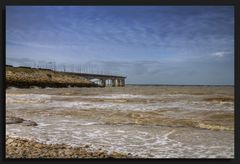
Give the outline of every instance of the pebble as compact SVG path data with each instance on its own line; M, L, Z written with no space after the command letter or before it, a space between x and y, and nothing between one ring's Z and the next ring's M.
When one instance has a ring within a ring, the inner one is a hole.
M9 136L6 136L6 158L134 158L133 156L129 154L125 154L117 152L108 153L107 151L103 151L101 148L95 151L91 151L87 149L85 149L90 147L89 145L85 145L82 147L72 147L68 145L62 144L45 144L37 142L33 140L29 140L18 138L13 138Z
M87 148L91 147L88 145L83 146L86 148Z
M6 140L6 144L9 144L13 142L14 140L10 138Z

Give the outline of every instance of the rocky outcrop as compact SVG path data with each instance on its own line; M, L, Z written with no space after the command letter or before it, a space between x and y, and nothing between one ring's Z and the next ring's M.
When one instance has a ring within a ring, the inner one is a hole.
M12 67L6 66L6 87L10 87L11 86L23 88L28 88L32 86L45 87L66 87L70 86L83 87L92 87L97 85L93 83L87 79L83 77L75 75L71 75L66 73L49 70L44 69L40 69L23 67Z
M37 123L33 121L29 120L25 120L21 118L12 116L6 116L6 124L19 124L25 126L37 126Z
M23 122L24 120L24 119L16 117L10 116L6 116L6 124L18 124Z

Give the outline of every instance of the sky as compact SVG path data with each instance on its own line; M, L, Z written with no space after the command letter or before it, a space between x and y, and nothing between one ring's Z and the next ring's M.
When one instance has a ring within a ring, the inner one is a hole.
M66 71L79 71L93 73L102 73L107 74L122 75L127 77L126 84L150 84L193 85L234 85L234 8L231 6L6 6L6 64L10 64L16 66L22 65L35 67L40 66L44 66L49 62L54 62L58 70L66 69Z

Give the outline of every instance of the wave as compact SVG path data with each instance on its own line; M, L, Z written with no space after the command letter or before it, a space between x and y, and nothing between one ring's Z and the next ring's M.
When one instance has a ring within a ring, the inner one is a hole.
M50 95L42 94L6 94L6 103L21 103L25 104L32 103L37 103L50 102L51 98L51 96Z
M202 123L198 123L197 126L194 127L203 129L214 130L223 130L232 131L235 129L233 127L229 127L218 125L214 125Z
M145 122L143 122L135 120L135 122L130 122L126 123L120 122L122 123L111 122L107 122L104 124L109 125L129 125L146 126L150 126L148 127L157 126L165 127L178 128L191 128L204 129L216 131L234 131L234 128L232 127L222 125L218 125L202 123L197 122L189 120L175 120L167 122L164 121L156 123L152 123L152 124ZM97 125L105 125L103 124L94 124Z
M184 110L199 111L203 110L214 111L234 111L233 102L214 103L196 100L187 99L179 100L174 97L182 97L178 95L172 96L172 98L169 98L170 95L166 95L163 98L153 99L154 96L134 95L126 94L114 95L116 94L97 96L74 96L58 95L36 94L17 94L7 93L6 98L7 107L12 108L10 107L16 106L13 108L24 108L28 107L41 109L43 108L76 109L95 109L95 108L108 110L139 111L147 111L160 110L164 108L179 109Z
M206 98L202 100L209 102L221 103L230 102L234 102L234 98L228 97L213 97L209 98Z

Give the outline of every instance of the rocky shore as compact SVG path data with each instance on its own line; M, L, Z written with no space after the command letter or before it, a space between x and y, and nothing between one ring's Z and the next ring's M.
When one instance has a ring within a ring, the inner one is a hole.
M6 87L11 87L11 86L15 87L24 88L28 88L32 86L45 87L57 87L55 88L62 87L69 87L67 86L76 87L94 87L98 86L85 78L80 76L72 75L62 72L59 72L45 69L41 69L24 67L16 67L6 66Z
M110 153L101 149L99 149L96 151L90 150L90 145L82 145L78 147L73 147L68 145L62 144L48 144L40 143L36 141L28 139L17 138L15 137L6 136L6 158L63 158L115 158L137 158L130 154L119 153L117 152L112 152Z

